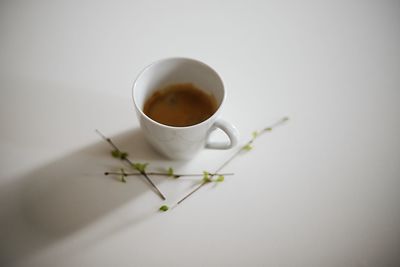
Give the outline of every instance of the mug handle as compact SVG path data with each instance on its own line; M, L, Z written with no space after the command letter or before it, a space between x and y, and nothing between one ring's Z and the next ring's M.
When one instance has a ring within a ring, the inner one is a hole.
M214 149L229 149L237 145L239 137L239 133L235 126L234 126L230 123L226 122L226 121L221 119L217 119L212 126L209 132L205 147L207 148ZM212 131L217 130L215 129L219 129L221 130L226 134L230 141L226 142L214 142L209 140L209 136Z

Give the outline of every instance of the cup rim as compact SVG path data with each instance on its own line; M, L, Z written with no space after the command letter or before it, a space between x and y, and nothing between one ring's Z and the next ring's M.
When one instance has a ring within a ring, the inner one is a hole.
M163 58L155 61L151 63L141 70L135 79L132 88L132 98L134 106L141 116L145 118L155 124L161 127L165 127L166 128L179 130L180 129L188 129L200 126L207 123L217 117L219 113L226 98L226 93L225 86L222 79L218 73L212 67L207 64L196 59L184 57L169 57L167 58ZM165 61L169 61L170 60L180 60L191 61L204 66L208 68L217 76L220 81L222 85L223 91L223 96L216 111L210 117L203 121L199 123L193 125L187 126L172 126L160 123L152 119L143 112L142 108L137 103L135 97L135 88L138 81L142 74L155 65Z

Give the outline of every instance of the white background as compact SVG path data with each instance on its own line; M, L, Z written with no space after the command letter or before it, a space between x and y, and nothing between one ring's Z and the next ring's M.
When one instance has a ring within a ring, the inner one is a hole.
M392 1L52 1L1 1L0 9L0 266L372 266L400 266L400 1ZM110 147L95 134L94 129L98 128L126 150L134 161L149 162L152 170L173 166L176 172L192 172L213 171L235 151L203 151L190 162L170 162L158 155L145 143L133 109L131 87L136 76L143 67L158 59L173 56L191 57L209 64L219 72L229 90L223 117L237 126L245 143L254 130L267 126L283 116L292 118L287 124L259 138L252 151L241 156L224 169L235 174L220 184L206 186L176 208L166 213L156 212L162 204L172 205L197 184L197 180L152 177L168 199L163 203L141 178L129 178L127 185L103 175L104 171L118 169L122 164L109 156Z

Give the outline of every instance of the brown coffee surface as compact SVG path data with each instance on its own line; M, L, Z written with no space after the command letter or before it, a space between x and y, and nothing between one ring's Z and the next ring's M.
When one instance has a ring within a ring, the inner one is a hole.
M189 83L183 84L174 84L160 90L157 90L145 103L143 111L150 118L162 124L171 126L180 127L195 125L207 119L213 115L217 109L217 102L214 96L207 93Z

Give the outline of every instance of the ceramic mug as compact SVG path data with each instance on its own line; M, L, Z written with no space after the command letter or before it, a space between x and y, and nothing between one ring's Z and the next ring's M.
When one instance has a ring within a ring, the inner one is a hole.
M205 147L213 149L228 149L234 147L238 141L238 131L233 125L219 118L221 114L221 110L226 98L226 90L220 77L211 67L197 60L186 58L167 58L155 62L146 67L138 76L134 83L132 91L134 104L141 128L144 132L145 137L154 148L162 154L171 159L190 159L201 149ZM143 112L143 108L146 101L154 92L167 86L173 84L179 84L181 83L191 83L198 88L214 96L217 101L218 108L214 114L203 122L194 125L182 127L175 127L162 124L150 118ZM209 140L210 133L217 128L225 132L228 140L225 142L214 142Z

